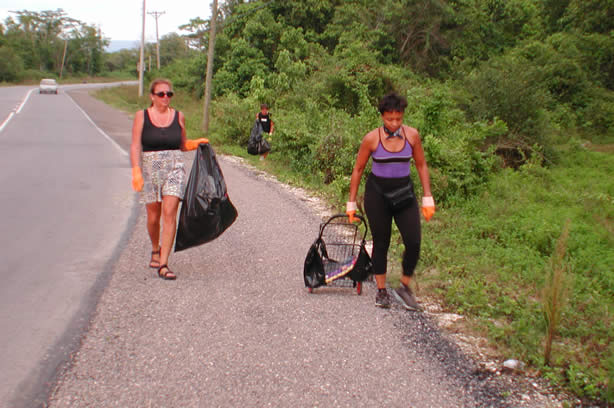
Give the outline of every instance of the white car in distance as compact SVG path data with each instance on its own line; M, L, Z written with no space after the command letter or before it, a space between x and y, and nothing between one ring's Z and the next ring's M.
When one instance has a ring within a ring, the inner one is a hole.
M39 93L41 94L45 93L58 94L58 85L55 79L51 79L45 78L47 79L42 79L39 86Z

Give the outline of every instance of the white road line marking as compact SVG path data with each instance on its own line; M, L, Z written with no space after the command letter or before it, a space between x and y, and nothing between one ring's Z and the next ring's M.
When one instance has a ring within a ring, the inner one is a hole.
M64 93L75 105L89 121L101 134L125 156L128 156L128 152L125 150L114 140L101 129L96 124L91 118L74 100L68 93Z
M18 114L19 114L23 107L26 103L32 93L35 89L35 88L30 90L24 99L15 112Z
M7 118L0 124L0 132L1 132L11 119L14 116L15 112L11 111Z
M35 87L28 92L26 96L20 104L16 106L16 108L12 110L4 121L0 125L0 132L2 132L4 128L10 121L14 115L20 113L20 112L27 101L31 94L35 89Z

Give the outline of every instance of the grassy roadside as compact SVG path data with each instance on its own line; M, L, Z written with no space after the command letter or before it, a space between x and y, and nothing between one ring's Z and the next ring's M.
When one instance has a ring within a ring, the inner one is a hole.
M540 373L584 398L612 402L612 388L614 384L614 318L614 187L611 176L614 171L614 155L589 151L577 146L570 149L559 164L548 169L529 164L517 171L504 171L495 177L482 193L458 207L441 212L436 222L426 226L423 265L431 265L421 272L422 289L429 294L436 295L450 310L470 317L469 326L478 333L485 333L503 357L523 360ZM569 233L561 263L563 291L559 293L561 303L560 322L555 334L550 365L545 364L545 337L548 330L545 305L549 294L548 277L552 270L556 245L568 221Z
M614 240L614 156L609 149L588 149L579 142L560 148L561 161L548 168L530 162L517 171L506 170L494 175L480 193L451 208L439 209L433 221L424 225L422 258L417 273L420 295L437 298L446 309L466 316L461 330L469 330L487 337L501 359L516 358L528 363L531 370L586 399L603 403L614 402ZM262 163L245 152L245 147L218 143L222 140L214 132L207 136L218 151L243 157L254 165L275 174L280 180L316 191L339 207L335 192L315 177L302 177L284 164L283 152L273 151L266 162ZM548 328L544 305L548 294L548 277L555 269L560 271L565 290L560 292L560 322L554 329L554 340L550 365L544 363L545 340ZM149 105L148 97L138 98L134 86L99 90L96 95L106 102L129 113ZM200 127L202 104L180 94L173 99L174 106L186 114L189 138L204 137ZM392 266L391 287L398 280L401 249L398 233L391 249ZM569 228L564 254L556 264L556 247L568 222ZM212 129L216 128L216 118L212 118Z

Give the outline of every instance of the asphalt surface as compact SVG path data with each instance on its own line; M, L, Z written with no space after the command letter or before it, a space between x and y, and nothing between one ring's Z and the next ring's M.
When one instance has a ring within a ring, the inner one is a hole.
M96 304L97 296L106 285L105 278L110 275L110 260L132 212L133 194L123 189L126 177L130 172L125 155L103 138L81 113L78 106L62 91L57 95L40 95L35 87L1 87L0 92L0 114L5 118L0 133L0 206L3 215L0 219L0 252L2 256L0 295L0 407L29 407L46 401L50 380L78 344Z
M232 157L218 157L227 183L229 195L239 212L236 222L216 241L172 255L170 266L179 277L176 281L159 280L154 269L148 268L150 250L143 208L134 206L135 227L117 239L114 259L110 259L111 276L77 348L60 372L47 404L51 407L377 407L540 407L549 405L506 377L483 371L438 329L429 313L408 312L396 307L385 311L374 306L375 287L366 284L361 296L350 288L325 287L309 295L302 282L302 267L308 248L316 237L323 214L309 199ZM130 117L110 108L97 109L101 104L83 93L72 96L102 129L108 131L122 148L129 144ZM130 181L127 177L121 195L130 191ZM194 154L187 153L185 162L190 163Z

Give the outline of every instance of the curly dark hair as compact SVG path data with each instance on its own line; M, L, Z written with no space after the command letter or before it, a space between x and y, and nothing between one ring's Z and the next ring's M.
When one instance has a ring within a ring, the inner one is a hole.
M399 112L403 113L405 109L408 105L407 100L402 96L395 92L390 92L383 97L380 101L378 108L380 113L383 114L386 112Z

